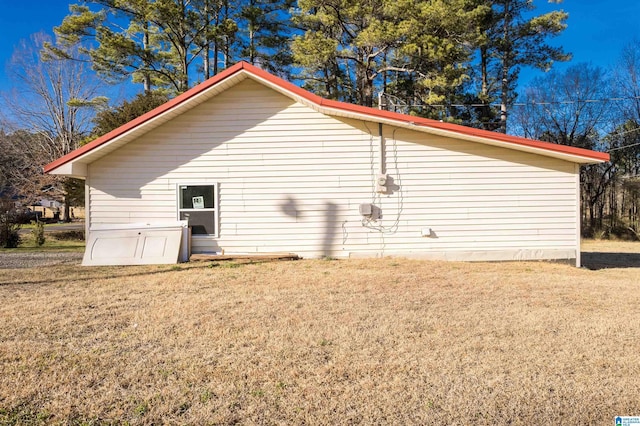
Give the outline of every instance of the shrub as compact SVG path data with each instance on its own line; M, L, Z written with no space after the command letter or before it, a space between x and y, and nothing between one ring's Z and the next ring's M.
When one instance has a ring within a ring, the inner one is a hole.
M0 214L0 247L7 248L14 248L18 247L20 240L19 230L21 226L16 219L16 216L7 211L2 211Z
M32 231L34 241L37 246L42 246L45 242L44 223L36 220L36 224Z
M51 233L50 235L57 240L66 241L84 241L85 237L84 230L69 230L67 231L59 231Z

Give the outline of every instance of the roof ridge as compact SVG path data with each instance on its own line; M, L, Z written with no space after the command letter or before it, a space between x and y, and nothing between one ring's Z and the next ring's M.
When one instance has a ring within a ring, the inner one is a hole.
M609 161L609 154L585 149L546 142L480 129L389 111L323 98L253 65L246 62L241 61L154 109L46 165L43 171L47 173L86 154L120 136L141 126L153 119L171 110L224 81L239 72L247 72L250 76L254 76L308 101L320 107L363 115L375 119L382 119L409 124L473 138L478 138L533 148L545 151L554 152L586 158L598 161Z

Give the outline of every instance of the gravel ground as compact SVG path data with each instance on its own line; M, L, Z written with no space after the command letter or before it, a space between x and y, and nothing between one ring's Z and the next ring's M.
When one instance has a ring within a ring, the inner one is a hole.
M0 252L0 269L32 268L33 267L45 267L66 264L80 264L83 256L83 252L22 252L18 253Z

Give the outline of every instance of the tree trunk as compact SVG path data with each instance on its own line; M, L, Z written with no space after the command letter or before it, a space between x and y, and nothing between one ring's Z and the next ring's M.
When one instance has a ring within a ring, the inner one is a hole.
M374 92L374 84L373 80L368 77L364 80L363 94L364 106L371 107L373 106Z
M210 43L211 43L209 35L210 14L209 7L209 1L205 1L204 8L204 13L205 19L204 23L205 27L205 40L203 52L203 63L204 79L207 80L210 78Z
M505 57L503 60L501 74L501 94L500 117L500 124L499 131L506 134L507 130L507 123L508 113L507 108L509 97L509 85L508 78L509 68Z
M210 78L210 57L209 48L205 46L205 50L203 58L203 63L204 79L207 80Z
M144 65L146 69L143 75L143 84L145 93L149 93L151 90L151 81L150 74L148 70L150 69L150 65L145 57L145 63ZM149 33L148 22L145 18L143 25L143 49L146 55L149 48Z
M220 19L220 15L222 11L218 8L216 15L216 21L215 19L216 24L215 29L216 27L216 36L214 40L213 63L213 75L218 75L218 64L219 46L220 40L219 31Z
M507 123L508 113L507 108L509 97L509 72L511 63L510 58L511 53L508 46L502 51L500 76L501 78L501 89L500 122L500 126L498 130L503 133L507 133ZM509 39L510 35L511 17L509 9L509 2L507 1L504 5L504 14L502 35L503 41L506 44Z
M487 46L481 46L480 50L481 70L481 89L480 98L483 105L481 108L481 118L482 122L480 124L482 128L489 130L493 130L489 123L489 120L491 116L489 99L490 99L489 93L488 72L488 55Z
M356 73L355 77L356 79L357 99L359 104L364 106L371 107L373 106L373 79L370 78L368 74L369 74L367 69L363 63L357 62L355 65L356 69Z
M488 57L487 46L481 46L480 50L481 68L481 97L485 103L488 98Z
M63 202L63 214L61 220L65 222L71 222L70 211L70 203L67 197L65 195Z
M255 36L252 23L249 26L249 62L251 65L255 65L256 56L255 53Z
M188 59L189 51L189 46L186 40L186 37L183 31L180 37L180 43L179 50L182 73L180 77L180 92L186 92L189 88L189 63ZM185 21L187 20L187 12L186 5L185 1L182 1L181 6L182 19Z

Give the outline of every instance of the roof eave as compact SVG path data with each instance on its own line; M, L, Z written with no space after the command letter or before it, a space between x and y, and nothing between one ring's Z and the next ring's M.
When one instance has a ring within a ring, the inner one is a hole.
M72 177L81 179L85 179L88 175L88 168L87 164L79 161L70 161L55 168L50 171L45 170L45 172L54 175L58 175Z

